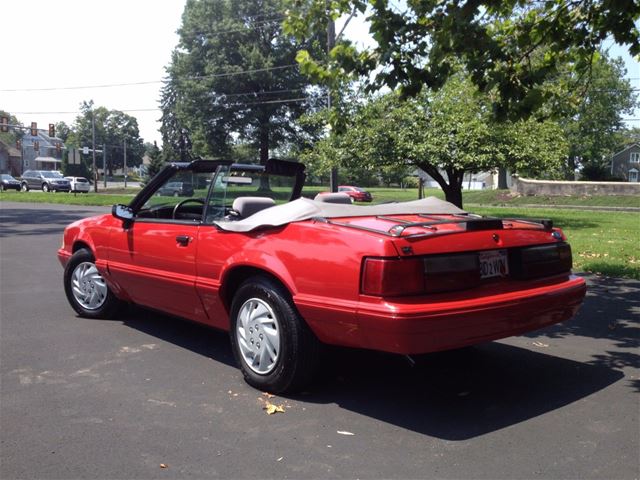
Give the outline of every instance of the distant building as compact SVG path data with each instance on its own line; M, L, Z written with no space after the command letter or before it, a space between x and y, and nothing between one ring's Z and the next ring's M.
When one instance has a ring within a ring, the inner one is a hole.
M22 168L21 151L7 144L0 140L0 173L5 174L10 174L14 176L20 176L22 172Z
M612 156L611 163L611 175L614 177L622 178L629 182L633 182L636 183L640 181L640 145L636 143L630 145Z
M31 169L36 170L61 170L62 164L62 153L65 147L61 139L54 137L50 137L43 132L39 132L37 136L31 136L28 131L22 138L23 160L23 170ZM57 143L61 143L61 150L56 149ZM38 142L38 150L35 150L36 142Z

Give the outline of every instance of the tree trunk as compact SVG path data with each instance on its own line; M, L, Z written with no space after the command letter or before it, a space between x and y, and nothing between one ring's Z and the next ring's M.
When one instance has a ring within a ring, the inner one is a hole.
M426 163L417 163L415 164L433 178L440 186L445 194L445 200L451 203L462 209L462 183L464 172L463 170L447 170L448 182L440 173L436 167Z
M506 168L500 167L498 170L498 189L508 189L507 180L507 172Z

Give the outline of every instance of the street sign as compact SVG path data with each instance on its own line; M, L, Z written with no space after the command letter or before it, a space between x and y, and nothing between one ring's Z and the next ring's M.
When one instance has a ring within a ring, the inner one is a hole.
M86 155L89 153L89 147L85 146L84 148L83 146L82 153Z

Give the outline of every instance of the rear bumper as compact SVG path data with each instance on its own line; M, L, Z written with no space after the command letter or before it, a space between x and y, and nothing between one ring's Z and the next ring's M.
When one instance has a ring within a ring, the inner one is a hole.
M497 293L472 298L425 303L409 302L381 302L372 307L358 308L358 323L364 348L403 354L417 354L457 348L521 334L567 320L576 314L586 293L586 286L582 277L570 276L564 281L534 286L525 290Z

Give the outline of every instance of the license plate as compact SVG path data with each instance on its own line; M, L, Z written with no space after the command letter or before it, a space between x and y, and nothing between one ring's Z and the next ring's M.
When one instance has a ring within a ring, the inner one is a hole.
M479 252L480 273L481 279L496 277L503 277L508 275L508 265L507 250L497 250L495 251Z

